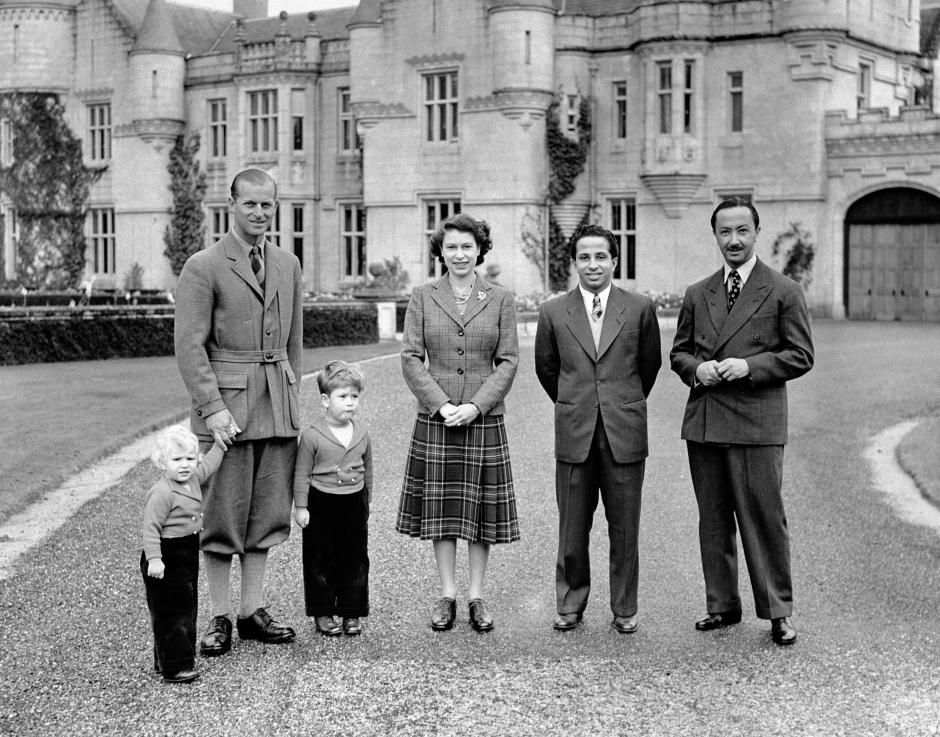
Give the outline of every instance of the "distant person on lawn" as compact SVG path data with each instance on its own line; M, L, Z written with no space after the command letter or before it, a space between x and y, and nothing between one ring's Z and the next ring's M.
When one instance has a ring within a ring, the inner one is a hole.
M154 636L154 667L167 683L187 683L199 677L195 667L196 622L198 603L198 568L199 538L203 520L201 486L218 468L224 456L225 446L217 441L205 456L199 453L199 439L184 427L174 426L161 435L151 457L153 462L164 474L148 492L143 522L143 547L140 564Z
M358 366L342 361L330 361L317 377L323 414L301 432L294 477L295 520L303 530L303 573L306 615L314 618L316 630L326 636L362 634L360 618L369 614L368 580L369 568L367 527L372 489L372 452L370 436L365 426L354 418L364 386L364 377Z
M231 648L232 614L230 579L232 556L238 555L241 565L241 597L237 626L239 637L270 643L287 643L296 637L292 628L278 624L263 607L263 587L268 550L287 539L290 532L292 481L300 421L298 394L302 352L302 282L300 262L294 255L271 244L266 238L278 205L276 183L266 172L251 168L237 174L231 185L229 207L234 223L231 231L214 245L189 257L181 273L176 294L175 350L182 378L192 398L191 427L206 447L215 440L231 447L206 489L204 529L201 540L213 618L199 648L204 656L222 655Z

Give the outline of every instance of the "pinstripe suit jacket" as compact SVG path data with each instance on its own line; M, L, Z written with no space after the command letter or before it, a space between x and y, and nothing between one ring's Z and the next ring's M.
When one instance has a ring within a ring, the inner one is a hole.
M419 286L413 290L406 314L401 353L402 370L407 385L417 399L419 413L436 414L447 401L453 404L474 403L483 415L504 414L504 398L511 388L518 366L518 342L513 294L478 277L464 315L460 314L446 276L437 281Z
M204 418L227 408L242 431L237 440L297 436L300 426L297 377L301 376L303 300L301 269L296 256L267 242L265 248L265 286L262 292L252 271L244 249L230 232L214 245L189 257L181 273L176 291L175 348L181 376L192 398L191 429L201 438L210 439ZM257 351L263 353L256 361L248 361L230 354L219 360L219 351L240 352Z
M662 363L659 325L652 302L648 297L611 286L598 347L596 350L581 293L577 286L566 294L544 303L540 310L535 346L535 368L540 383L555 404L555 455L557 460L568 463L584 463L588 457L600 412L614 460L618 463L635 463L648 456L647 401Z
M781 445L787 441L787 395L785 382L805 374L813 366L814 356L809 319L802 288L758 259L732 311L728 312L723 269L688 288L680 311L674 344L670 355L672 368L691 389L682 426L682 438L701 443ZM722 360L728 357L745 358L751 374L743 379L709 387L695 383L695 369L706 360Z

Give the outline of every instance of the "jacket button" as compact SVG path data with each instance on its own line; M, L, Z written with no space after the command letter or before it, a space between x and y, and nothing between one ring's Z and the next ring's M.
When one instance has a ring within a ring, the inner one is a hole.
M457 350L457 354L459 355L463 355L464 354L464 350L462 348L458 348Z
M465 372L464 371L462 368L458 368L457 370L457 374L460 375L461 375Z
M197 410L196 414L198 415L196 416L202 417L203 415L203 411L201 410Z
M463 337L464 335L464 331L461 329L460 331L459 329L457 334L459 337Z

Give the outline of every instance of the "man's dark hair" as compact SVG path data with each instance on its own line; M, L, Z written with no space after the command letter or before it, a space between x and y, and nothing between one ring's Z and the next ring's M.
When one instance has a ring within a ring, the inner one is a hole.
M620 252L619 242L616 236L610 231L597 224L592 224L588 225L581 225L571 237L568 243L568 251L570 257L573 261L576 257L577 244L580 239L587 237L599 237L604 238L608 243L609 251L611 258L619 258Z
M755 229L759 227L760 221L759 214L751 201L743 198L733 197L721 201L714 210L711 217L711 227L713 232L715 232L717 213L721 210L738 207L744 207L750 210L752 217Z
M237 200L239 193L238 184L243 181L258 186L263 186L269 183L273 183L275 188L275 200L277 197L277 184L273 177L263 170L251 168L239 172L234 178L231 185L230 193L232 200Z

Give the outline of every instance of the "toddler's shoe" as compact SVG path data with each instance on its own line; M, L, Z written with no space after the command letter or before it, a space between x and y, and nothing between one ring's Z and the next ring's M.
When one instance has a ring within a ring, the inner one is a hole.
M199 673L193 669L185 669L171 673L164 674L163 679L165 683L177 684L182 683L188 683L194 681L199 677Z
M318 632L326 636L337 636L343 634L343 627L336 622L332 616L318 616L314 618L315 623L315 627Z
M362 634L362 626L359 618L343 618L343 630L347 636L353 636Z

